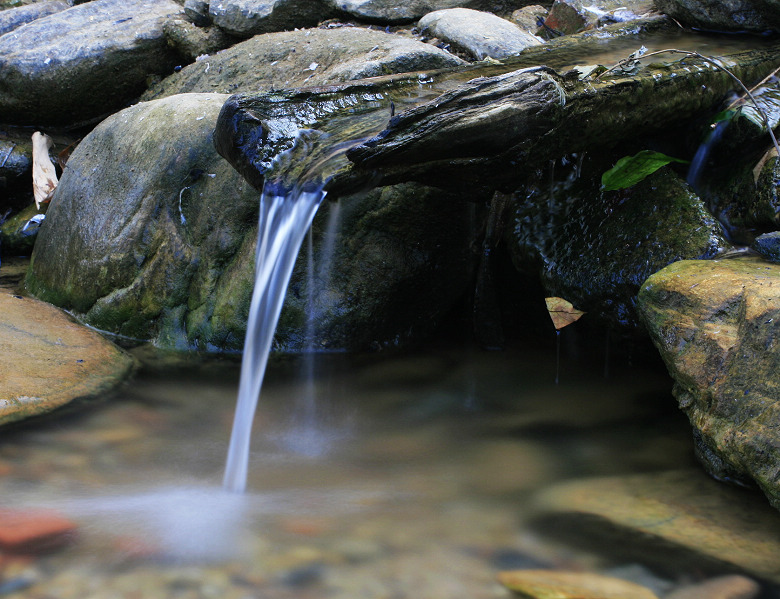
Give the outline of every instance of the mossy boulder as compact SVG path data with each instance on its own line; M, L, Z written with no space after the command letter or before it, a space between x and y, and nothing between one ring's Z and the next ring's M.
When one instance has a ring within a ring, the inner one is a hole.
M639 304L643 319L674 380L674 395L693 426L698 456L712 475L720 479L760 487L775 507L780 509L780 436L777 424L780 418L780 267L751 256L732 259L676 262L650 277L643 285L639 295Z
M234 351L242 349L252 289L259 195L213 148L212 131L226 96L218 94L183 94L135 105L105 120L82 141L67 164L38 236L25 285L37 297L70 310L89 325L129 338L153 342L164 348ZM336 237L331 282L318 289L319 323L315 344L320 347L357 349L405 343L432 328L461 296L469 282L470 206L430 189L408 185L343 200L341 225L334 228ZM299 259L277 336L277 349L302 348L308 299L305 252ZM313 246L320 249L329 212L325 210L315 219Z
M516 195L507 241L516 266L523 272L538 271L547 294L565 298L578 308L593 313L628 330L641 331L636 310L636 294L647 277L672 262L683 259L710 257L729 247L718 223L708 212L701 201L673 171L667 168L659 171L629 189L604 193L592 184L577 184L566 189L538 189L526 196Z

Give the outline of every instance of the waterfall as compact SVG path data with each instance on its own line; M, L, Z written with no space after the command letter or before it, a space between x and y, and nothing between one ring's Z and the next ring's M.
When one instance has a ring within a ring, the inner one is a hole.
M304 237L325 194L322 184L307 184L289 189L282 185L266 181L261 197L255 265L255 282L249 313L237 402L223 483L227 490L240 493L246 489L252 424L274 334L296 258Z

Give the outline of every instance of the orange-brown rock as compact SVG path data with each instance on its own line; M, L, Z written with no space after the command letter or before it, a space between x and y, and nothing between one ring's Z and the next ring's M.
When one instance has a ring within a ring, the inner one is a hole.
M48 412L78 399L96 396L111 389L131 372L134 363L132 358L96 332L79 324L62 311L44 302L10 293L0 288L0 425Z

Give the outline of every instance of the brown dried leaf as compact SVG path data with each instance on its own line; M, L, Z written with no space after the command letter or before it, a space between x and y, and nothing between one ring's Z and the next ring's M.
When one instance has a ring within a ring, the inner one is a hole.
M556 330L558 330L580 319L586 313L573 307L573 305L565 299L557 297L549 297L545 299L547 308Z
M32 136L32 146L33 150L32 167L33 190L36 206L40 211L41 204L49 202L58 183L55 167L49 155L49 148L54 144L49 136L36 131Z

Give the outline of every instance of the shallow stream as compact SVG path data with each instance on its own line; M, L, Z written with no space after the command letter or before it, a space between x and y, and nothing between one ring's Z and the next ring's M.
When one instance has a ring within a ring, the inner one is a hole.
M468 349L431 349L411 355L360 357L337 354L318 356L313 381L301 380L301 358L279 357L270 363L256 419L246 495L226 493L220 489L239 375L239 363L221 358L187 365L152 355L138 375L115 395L68 414L11 430L0 441L0 489L5 507L40 506L55 508L79 524L78 536L66 549L32 560L7 559L4 578L27 588L8 596L29 598L200 597L486 598L511 596L495 579L498 571L539 565L600 571L622 565L554 543L524 524L536 493L560 480L680 468L693 463L688 426L670 394L670 381L662 369L625 368L605 378L601 366L580 367L572 352L562 352L560 383L555 385L555 348L551 347L495 353ZM314 393L315 417L305 408L310 393Z

